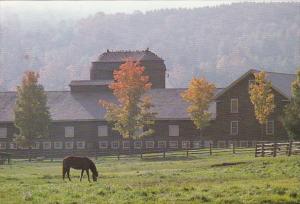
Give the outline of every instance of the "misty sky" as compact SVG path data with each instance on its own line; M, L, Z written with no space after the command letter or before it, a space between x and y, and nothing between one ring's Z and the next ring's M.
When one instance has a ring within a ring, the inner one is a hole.
M135 11L139 11L143 12L151 10L169 8L193 8L211 6L215 6L225 4L229 4L233 2L242 2L245 0L237 1L239 0L230 1L232 0L224 1L211 1L207 0L195 1L190 0L186 1L0 1L0 12L3 16L6 13L17 13L19 17L29 17L31 18L35 16L37 17L49 14L52 15L58 15L61 19L68 18L75 19L89 16L94 14L98 12L103 12L109 14L120 12L125 13L131 13ZM256 2L270 2L270 0L268 1L257 0ZM280 0L283 1L291 1L289 0ZM271 2L276 2L274 0Z

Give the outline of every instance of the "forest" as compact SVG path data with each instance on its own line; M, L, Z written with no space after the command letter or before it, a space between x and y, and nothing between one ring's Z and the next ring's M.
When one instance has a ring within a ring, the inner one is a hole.
M194 76L203 76L215 83L217 87L223 87L250 68L289 73L294 73L300 65L300 3L235 3L230 5L189 9L167 9L150 11L143 13L138 11L131 14L118 13L114 14L97 13L78 20L67 19L61 20L55 19L46 15L39 19L24 19L13 12L7 12L1 15L0 34L0 91L15 90L25 70L34 70L40 72L40 80L47 90L67 90L69 82L76 79L88 79L91 62L96 60L99 55L107 49L114 50L143 50L148 48L164 59L167 67L167 87L186 87L190 79Z

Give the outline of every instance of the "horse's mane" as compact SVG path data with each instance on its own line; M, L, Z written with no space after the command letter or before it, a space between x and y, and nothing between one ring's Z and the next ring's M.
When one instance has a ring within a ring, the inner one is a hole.
M93 161L91 161L90 164L90 168L94 175L95 174L97 176L98 176L98 172L96 167Z

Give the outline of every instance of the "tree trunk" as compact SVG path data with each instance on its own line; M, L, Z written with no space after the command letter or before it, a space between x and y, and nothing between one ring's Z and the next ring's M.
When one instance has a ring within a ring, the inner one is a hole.
M261 139L263 139L264 133L263 135L264 131L263 130L264 124L261 124Z

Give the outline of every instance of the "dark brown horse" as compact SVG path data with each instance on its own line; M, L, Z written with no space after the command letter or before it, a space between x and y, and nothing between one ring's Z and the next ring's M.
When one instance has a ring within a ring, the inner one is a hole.
M95 165L94 162L89 159L90 158L84 157L69 156L63 159L63 181L65 177L66 172L68 177L68 178L71 182L70 175L70 168L81 170L81 174L80 181L81 181L83 176L83 172L86 171L88 178L89 183L90 181L89 172L89 168L92 172L92 175L93 181L97 181L98 173Z

